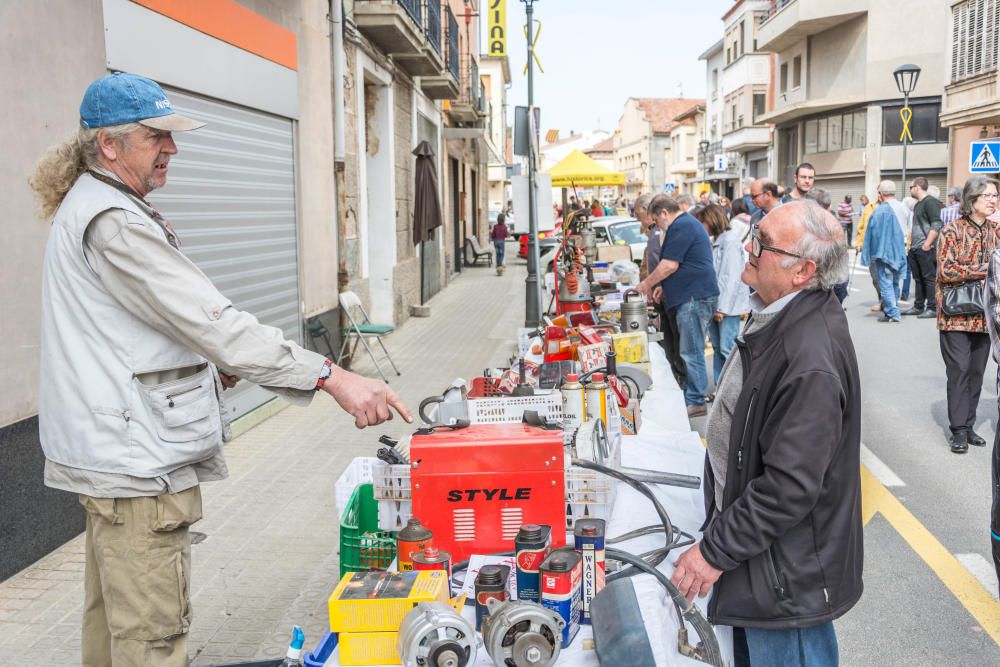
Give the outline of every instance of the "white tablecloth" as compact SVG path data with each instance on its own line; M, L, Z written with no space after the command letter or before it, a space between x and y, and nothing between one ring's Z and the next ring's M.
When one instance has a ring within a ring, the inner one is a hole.
M673 377L661 346L650 344L652 386L641 400L642 420L639 435L622 437L622 461L625 466L663 471L702 477L705 451L698 433L690 430L683 394ZM705 664L680 655L677 650L678 622L673 604L661 585L650 575L637 575L633 580L657 666ZM699 528L705 517L702 491L669 486L652 485L652 489L662 503L675 527L700 538ZM613 538L637 528L660 523L655 510L646 498L626 484L619 484L617 497L607 534ZM599 667L596 653L584 649L584 640L593 638L590 625L583 625L572 644L562 651L557 664L562 667ZM662 546L664 537L660 534L635 539L615 547L637 554ZM726 664L732 664L732 636L730 628L719 626L716 631ZM475 667L491 667L493 662L480 644ZM677 550L658 567L669 576L673 571L673 562L683 550ZM474 605L467 604L462 615L474 626ZM695 600L697 605L707 614L707 598ZM326 665L340 665L336 651ZM689 628L689 642L696 643L697 635Z

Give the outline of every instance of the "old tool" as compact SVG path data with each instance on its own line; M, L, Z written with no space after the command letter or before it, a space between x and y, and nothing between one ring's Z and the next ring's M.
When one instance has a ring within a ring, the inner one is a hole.
M565 622L559 614L536 603L512 600L505 602L490 600L488 604L489 614L483 621L482 632L485 649L497 667L547 667L555 663L559 656L562 632Z
M455 609L443 602L421 602L403 618L398 634L397 649L400 660L405 667L464 667L475 662L477 651L477 642L474 630Z

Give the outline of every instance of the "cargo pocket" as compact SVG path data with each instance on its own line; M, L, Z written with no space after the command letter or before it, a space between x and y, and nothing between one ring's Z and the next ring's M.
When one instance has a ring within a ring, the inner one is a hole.
M173 494L162 494L154 499L156 514L152 528L153 532L168 532L189 526L202 518L202 499L199 485L181 492Z
M145 641L152 641L166 639L186 632L190 625L190 610L188 600L187 578L184 571L184 554L179 551L169 554L154 553L139 555L119 552L115 550L103 550L102 587L110 632L115 638Z
M214 399L214 384L210 366L191 376L151 387L136 380L143 400L149 409L157 435L164 441L181 443L201 440L218 432L220 428L217 405Z

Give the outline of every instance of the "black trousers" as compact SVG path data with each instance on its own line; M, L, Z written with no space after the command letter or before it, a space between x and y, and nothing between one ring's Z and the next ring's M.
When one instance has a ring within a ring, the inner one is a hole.
M991 531L991 541L993 558L998 577L1000 579L1000 429L998 429L994 442L992 460L992 488Z
M990 342L989 335L985 333L971 333L955 331L941 331L939 335L941 353L946 366L949 427L952 433L973 428L975 422L977 408L980 396L985 369L990 355Z
M926 304L927 309L936 310L935 284L936 272L936 257L935 250L925 251L918 247L911 247L908 253L908 262L912 276L912 280L915 287L914 309L924 309Z
M661 343L674 376L679 386L682 390L686 387L687 379L686 367L680 353L680 331L677 322L677 307L669 310L664 308L663 303L658 303L656 308L660 315L661 329L663 336Z

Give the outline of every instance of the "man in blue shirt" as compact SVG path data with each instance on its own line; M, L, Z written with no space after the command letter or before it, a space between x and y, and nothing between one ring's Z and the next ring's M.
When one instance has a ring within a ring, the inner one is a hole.
M662 302L669 318L676 317L679 353L686 370L687 381L684 392L690 418L707 414L706 399L708 381L704 350L708 326L716 308L719 290L713 264L711 242L703 225L688 213L682 211L677 202L665 195L656 195L649 206L650 215L659 226L666 228L659 263L637 287L640 292Z

